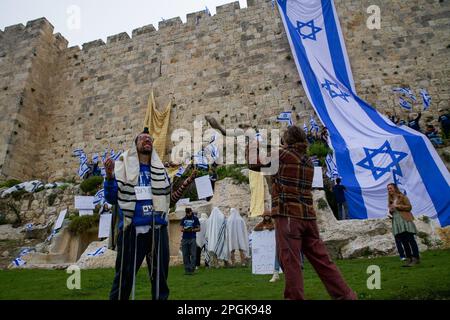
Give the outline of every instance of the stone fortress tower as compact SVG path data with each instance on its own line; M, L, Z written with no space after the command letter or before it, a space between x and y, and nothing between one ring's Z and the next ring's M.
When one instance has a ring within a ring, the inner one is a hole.
M154 90L159 106L172 101L170 132L180 127L192 131L194 119L203 119L205 114L213 115L229 128L245 123L260 127L279 127L274 119L282 110L295 110L300 126L313 113L298 76L279 14L269 0L247 0L248 8L240 9L238 1L217 7L217 15L209 16L203 11L188 14L186 24L178 17L160 22L157 30L151 24L134 30L131 36L122 33L108 37L106 43L99 40L68 48L68 42L60 33L53 34L53 26L45 18L7 27L0 34L0 179L8 178L53 180L75 175L78 164L71 151L81 146L89 156L94 152L102 152L105 148L124 149L130 145L136 133L141 129L150 91ZM388 2L377 0L335 0L358 92L361 97L382 111L401 112L391 88L399 86L408 86L418 94L420 88L426 88L432 97L432 107L422 116L423 124L437 121L438 109L449 107L450 91L450 2L443 0L392 0ZM369 16L366 9L374 3L381 8L381 30L369 30L365 24ZM421 110L421 105L416 104L415 111ZM169 152L172 143L167 141Z

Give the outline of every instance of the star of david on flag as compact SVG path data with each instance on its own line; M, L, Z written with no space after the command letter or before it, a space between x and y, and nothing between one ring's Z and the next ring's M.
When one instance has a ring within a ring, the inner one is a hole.
M297 21L297 27L296 29L302 38L303 39L308 39L316 41L317 39L315 35L323 29L314 25L314 20L309 21L305 23L300 21ZM309 28L311 32L309 33L304 33L301 31L305 28L307 29Z
M332 99L337 98L335 97L340 97L347 102L348 102L347 96L348 98L350 95L344 92L339 88L338 84L332 82L327 79L325 79L325 83L322 84L322 88L326 88L324 89L327 90ZM332 87L333 87L340 91L339 92L335 91Z
M403 176L401 169L399 165L400 161L405 158L408 154L404 152L396 151L392 150L391 146L387 140L380 148L376 149L364 148L364 150L366 157L356 164L366 169L371 170L373 176L375 180L377 180L387 173L390 173L392 167L394 173L399 176ZM377 166L374 162L375 157L382 154L386 154L390 156L391 162L384 166Z
M293 125L292 118L292 113L291 111L287 111L285 112L281 112L279 116L278 116L276 120L279 122L285 122L289 125L287 126L291 126Z

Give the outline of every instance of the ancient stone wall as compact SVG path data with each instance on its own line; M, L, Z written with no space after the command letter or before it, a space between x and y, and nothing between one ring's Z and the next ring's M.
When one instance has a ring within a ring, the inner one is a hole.
M303 91L279 14L267 0L248 0L248 8L240 9L238 1L218 7L216 16L208 16L203 12L188 14L186 24L178 17L160 22L157 30L151 25L133 30L131 37L125 33L108 37L107 41L97 40L84 44L82 48L58 46L63 40L50 36L50 29L46 26L37 38L29 36L28 27L14 31L17 35L6 36L13 31L7 28L0 35L1 50L6 50L6 56L0 55L0 108L7 117L0 122L0 160L4 163L1 171L5 176L34 177L52 180L75 175L78 162L71 154L74 148L81 147L89 154L111 147L117 149L127 148L142 125L150 91L154 89L157 102L161 107L172 101L170 132L179 127L193 131L193 120L203 118L205 114L216 116L226 127L235 127L244 123L260 127L279 127L275 120L277 114L284 110L294 110L298 115L300 125L313 111ZM364 99L378 108L391 111L397 103L396 96L390 91L397 86L409 86L418 94L420 88L426 88L432 97L431 112L424 114L422 125L436 117L438 108L448 107L450 70L450 1L435 0L389 1L389 5L381 0L335 0L358 93ZM382 21L380 30L370 30L366 27L367 7L373 4L380 5ZM35 90L43 90L39 99L35 98L21 110L17 104L21 94L32 95L28 90L32 83ZM15 129L14 119L22 112L37 125L26 121L26 127ZM25 167L27 152L34 144L37 155L31 167ZM33 60L33 48L46 54ZM2 88L9 81L15 85L6 91ZM37 133L38 138L29 139L29 132ZM18 56L24 56L26 64L19 60ZM18 135L14 140L13 135L16 130Z

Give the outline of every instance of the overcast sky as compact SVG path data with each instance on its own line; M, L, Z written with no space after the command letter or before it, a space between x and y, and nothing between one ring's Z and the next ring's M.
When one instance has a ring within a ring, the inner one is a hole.
M42 17L46 17L55 28L54 32L60 32L69 42L69 46L78 45L97 39L102 39L106 42L106 37L122 32L127 32L130 36L133 29L151 24L158 29L158 22L164 19L168 19L179 16L186 23L186 14L203 10L207 7L213 16L216 12L216 6L232 2L232 0L113 0L0 0L0 29L4 30L6 26L22 23ZM246 0L240 0L240 8L246 7Z

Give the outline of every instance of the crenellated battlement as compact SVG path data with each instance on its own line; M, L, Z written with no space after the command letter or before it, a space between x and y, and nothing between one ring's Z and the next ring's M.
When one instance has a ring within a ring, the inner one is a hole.
M186 17L187 19L186 24L189 25L197 25L204 22L204 20L210 18L210 16L205 12L207 11L204 10L200 11L187 14Z
M68 40L60 33L53 34L54 28L54 26L44 17L29 21L25 25L21 23L14 25L5 27L4 31L0 31L3 38L8 38L13 39L18 37L21 38L29 36L35 37L43 33L52 34L54 38L54 41L58 49L63 50L67 48L68 44Z
M193 26L200 27L206 24L216 23L220 20L225 18L232 14L238 13L242 10L246 10L248 8L240 8L239 1L233 2L216 7L216 14L211 16L207 14L205 10L189 13L186 16L186 21L184 24L180 17L175 17L158 22L158 30L152 24L137 28L132 31L131 37L125 32L113 35L107 37L106 43L100 39L88 42L82 45L82 51L86 52L90 50L90 49L119 44L123 41L131 41L137 38L141 40L146 37L164 36L168 33L173 33L178 31L182 32L186 28L192 29ZM248 6L259 7L258 9L265 9L271 5L269 0L248 0Z
M101 39L96 39L98 40L91 41L83 44L82 46L82 50L85 51L89 51L90 49L102 46L106 45L105 44L105 42Z
M216 14L218 15L225 14L234 13L235 11L240 9L240 5L238 1L237 1L230 3L219 6L216 7Z
M121 41L127 41L131 39L127 32L123 32L118 34L110 36L107 37L107 44L109 44Z
M176 17L161 21L158 24L158 29L161 30L165 28L181 25L183 25L183 23L180 17Z
M137 28L132 31L132 38L138 37L139 36L156 32L156 31L155 27L151 24L150 25L142 26L144 27Z

